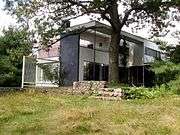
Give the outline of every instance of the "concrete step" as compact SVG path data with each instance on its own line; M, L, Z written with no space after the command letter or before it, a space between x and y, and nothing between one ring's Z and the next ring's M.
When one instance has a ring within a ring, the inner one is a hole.
M117 101L121 100L121 97L111 97L97 96L92 96L91 98L99 99L104 100L111 100L109 101L113 100L111 101Z
M112 92L100 91L99 91L95 94L97 94L97 96L112 97L121 97L122 96L122 92L117 92L119 91L115 92L117 91Z
M118 92L116 91L122 92L122 89L120 88L101 88L97 91L101 91L112 92L116 92L114 91Z

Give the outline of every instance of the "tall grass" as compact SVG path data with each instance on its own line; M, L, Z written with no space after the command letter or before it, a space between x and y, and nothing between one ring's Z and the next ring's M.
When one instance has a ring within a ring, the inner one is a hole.
M77 96L65 94L61 94L48 92L47 93L33 92L15 92L13 93L4 94L0 96L0 135L6 135L10 134L17 135L23 134L32 135L44 135L48 134L55 135L79 135L83 134L90 135L120 135L127 134L131 135L148 134L153 135L180 134L180 97L171 95L166 97L146 100L145 99L141 100L119 101L105 101L93 99L86 96Z

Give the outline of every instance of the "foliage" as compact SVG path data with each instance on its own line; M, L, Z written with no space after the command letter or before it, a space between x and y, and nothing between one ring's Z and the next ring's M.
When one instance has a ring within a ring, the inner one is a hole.
M168 84L168 85L171 90L172 91L176 94L180 95L180 76L179 74L176 78L176 80L171 80Z
M124 98L127 99L149 99L156 98L162 96L168 95L168 93L170 94L166 89L152 88L136 87L123 87L124 93Z
M20 86L21 82L22 61L23 54L24 55L28 55L31 51L30 41L29 40L27 36L28 36L28 33L24 30L19 30L15 28L9 28L8 30L4 30L3 33L3 34L0 38L0 70L0 86Z
M52 1L28 1L18 0L20 1L12 0L6 0L6 8L13 14L17 15L19 22L26 22L33 18L35 25L39 30L39 34L46 31L44 36L48 36L49 39L55 34L60 34L55 32L60 32L64 28L64 20L69 20L77 18L84 15L89 15L93 14L97 15L101 15L101 17L97 17L93 16L92 19L103 19L107 21L112 25L117 20L110 20L115 19L116 15L112 16L111 11L118 12L115 10L121 6L125 8L122 13L118 13L119 17L117 23L121 23L124 25L128 25L132 23L135 23L139 21L145 21L148 23L157 23L163 27L166 25L161 24L163 19L168 19L167 12L170 6L176 8L180 4L178 0L169 1L159 0L155 0L151 1L147 0L142 1L136 0L131 1L127 0L123 0L121 1L117 0L113 1L103 0L92 0L88 1L64 0L60 1L56 0ZM152 17L152 20L148 20L148 17ZM63 26L63 27L59 27L55 29L56 26ZM178 16L174 16L174 19L176 19ZM44 11L47 14L43 14ZM144 17L147 18L147 20L144 19ZM178 11L174 11L174 13L177 12ZM131 14L133 16L128 16ZM49 34L46 32L50 32Z
M164 50L168 59L169 57L169 61L170 61L174 63L180 63L180 45L179 44L175 45L170 45L166 42L158 39L154 41L159 45L160 45L160 48L163 52Z
M151 99L160 97L174 93L171 90L170 92L166 85L161 85L161 87L146 88L144 87L130 87L126 84L122 84L117 82L112 82L108 84L108 87L113 88L122 88L124 96L123 95L123 99Z
M152 68L152 69L155 73L156 77L156 85L158 85L160 90L161 89L172 91L177 94L179 94L180 92L180 46L178 45L174 46L166 44L168 43L160 40L157 40L157 41L163 51L164 50L166 53L167 57L166 61L155 61L155 62L151 64Z
M159 88L156 89L161 89L170 91L177 94L180 94L180 63L178 64L168 61L156 61L152 66L152 70L155 72L156 76L156 85L160 86L159 87Z
M176 63L180 63L180 45L177 45L171 52L171 57L170 57L172 62Z
M166 27L173 26L170 21L178 20L178 16L179 10L178 8L180 4L179 0L117 0L90 0L86 1L82 0L55 0L51 1L47 0L43 1L32 0L34 1L14 0L6 0L6 9L12 14L17 16L19 22L23 24L33 24L35 30L38 35L40 43L43 45L52 45L54 42L54 40L59 41L61 37L59 39L59 33L65 30L66 26L66 22L70 20L75 19L81 16L88 15L94 20L105 20L111 25L112 29L111 33L110 56L109 81L118 81L119 77L118 72L119 47L119 43L121 39L121 32L124 25L128 26L133 23L133 28L137 30L143 28L148 24L152 27L152 31L151 31L153 35L160 35L161 32L167 32ZM172 16L167 15L171 8L174 8ZM120 8L122 12L118 12Z
M170 21L177 19L178 21L178 10L174 10L172 16L168 16L169 7L174 8L179 7L180 3L179 0L175 0L171 1L167 0L155 0L151 1L147 0L142 1L138 0L116 0L112 1L106 0L91 0L87 1L79 0L80 1L72 0L64 0L58 1L60 0L48 1L40 1L34 0L36 1L12 0L6 0L6 5L5 9L6 9L12 14L17 16L18 22L24 25L29 23L33 23L38 34L41 38L42 44L47 44L51 41L50 39L54 38L59 35L59 33L63 31L66 27L66 21L74 19L85 15L89 15L91 19L96 20L105 20L111 24L112 28L116 28L121 31L121 28L125 25L129 26L132 23L136 24L134 29L139 29L145 27L143 24L149 23L150 24L156 24L152 26L152 33L157 34L165 28L171 25ZM118 8L121 8L122 12L118 12ZM168 23L163 20L168 19Z
M169 61L157 61L152 64L152 69L155 73L156 77L156 84L160 86L160 85L164 84L167 85L167 83L173 80L175 80L178 78L176 77L180 75L180 64L176 64Z

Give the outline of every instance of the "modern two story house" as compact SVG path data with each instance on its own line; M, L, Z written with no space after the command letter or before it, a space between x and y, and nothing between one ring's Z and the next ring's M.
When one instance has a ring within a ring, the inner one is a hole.
M89 29L82 33L76 35L72 35L62 39L61 41L57 43L47 50L41 50L36 53L37 57L37 63L43 63L47 64L54 61L56 66L59 62L59 54L61 59L63 69L65 73L64 81L65 85L72 85L73 81L94 80L108 80L109 53L109 46L111 38L111 27L96 21L92 21L80 25L74 26L67 28L72 30L82 28L82 27L87 28L96 27L96 29ZM164 59L165 56L154 42L138 36L123 31L122 34L123 39L120 42L120 48L127 48L124 50L120 49L119 60L119 66L120 72L119 74L120 78L120 82L130 84L128 85L143 86L151 86L153 82L152 83L152 79L153 73L149 69L149 63L154 61L156 59ZM44 79L43 71L40 67L36 66L34 81L36 86L54 86L53 82ZM122 52L126 50L126 53Z

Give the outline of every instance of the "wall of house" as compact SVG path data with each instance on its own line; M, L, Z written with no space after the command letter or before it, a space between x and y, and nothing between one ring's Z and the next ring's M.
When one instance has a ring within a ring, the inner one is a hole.
M59 48L60 42L56 42L56 43L52 45L53 46L46 48L38 50L40 51L35 52L37 56L37 58L49 58L58 57L59 55Z
M96 37L94 34L96 33L85 33L80 35L80 45L79 62L79 80L81 81L83 80L84 66L84 61L93 62L94 62L94 54L95 56L95 62L98 63L102 64L109 65L109 56L108 47L110 43L110 38L108 37L102 37L102 36L97 34ZM141 65L143 64L144 54L144 48L143 44L139 44L128 41L127 42L127 43L129 47L129 55L128 66L132 66ZM88 44L95 44L95 50L91 49L93 48L87 48ZM100 42L103 45L100 47L98 46ZM120 63L122 62L118 62L121 64L118 66L124 66Z
M65 85L72 85L74 81L78 81L79 69L79 35L72 35L74 36L69 36L61 40L60 54L61 56L62 64L63 68L63 72L65 72L65 76L64 81Z

